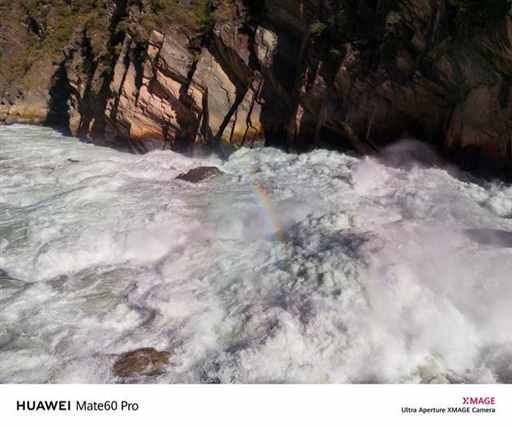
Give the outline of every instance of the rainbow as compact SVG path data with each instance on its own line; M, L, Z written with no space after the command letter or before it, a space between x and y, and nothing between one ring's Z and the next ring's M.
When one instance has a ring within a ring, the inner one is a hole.
M285 231L279 219L271 198L265 187L255 178L252 184L255 195L264 217L269 228L272 232L275 238L274 241L274 255L277 262L283 262L287 257L286 252L287 240Z

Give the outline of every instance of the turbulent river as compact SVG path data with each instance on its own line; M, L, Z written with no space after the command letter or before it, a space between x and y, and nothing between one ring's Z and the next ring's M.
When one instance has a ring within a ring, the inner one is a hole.
M124 382L113 374L113 365L120 354L149 346L171 354L168 364L159 375L135 377L131 382L186 383L213 382L234 383L512 382L512 188L500 182L474 182L454 170L410 164L402 169L372 158L361 159L323 150L301 155L286 154L271 148L236 151L226 162L215 158L189 158L167 151L137 156L79 142L45 128L18 125L0 128L0 382L29 383ZM225 174L197 184L175 179L179 174L200 166L217 166Z

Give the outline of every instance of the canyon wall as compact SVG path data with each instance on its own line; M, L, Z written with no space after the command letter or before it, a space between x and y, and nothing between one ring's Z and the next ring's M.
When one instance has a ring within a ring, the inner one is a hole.
M0 1L2 20L0 24L0 121L42 123L61 128L86 139L140 152L169 148L185 153L266 144L298 151L319 147L370 153L402 137L411 137L430 142L471 167L488 167L499 173L512 171L512 25L506 0L492 0L481 6L477 2L456 0L173 0L166 1L148 0L26 0Z

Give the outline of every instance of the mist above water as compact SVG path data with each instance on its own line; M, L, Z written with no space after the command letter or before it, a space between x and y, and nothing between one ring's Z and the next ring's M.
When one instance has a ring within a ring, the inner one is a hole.
M271 148L237 151L226 162L218 159L190 159L171 152L154 152L144 156L134 156L68 139L48 129L26 126L0 127L0 382L118 382L111 367L121 353L149 346L171 353L170 363L160 376L136 378L135 382L301 382L512 382L512 320L508 309L512 300L512 188L500 182L471 183L418 143L402 142L386 151L381 158L359 159L323 150L292 156ZM199 165L218 166L225 175L194 185L174 178Z

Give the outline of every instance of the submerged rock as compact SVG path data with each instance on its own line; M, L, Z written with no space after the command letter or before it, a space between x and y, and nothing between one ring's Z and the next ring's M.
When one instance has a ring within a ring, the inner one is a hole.
M116 376L126 378L141 375L151 376L152 375L157 375L162 372L163 367L169 363L170 353L166 352L160 352L153 348L144 348L129 352L120 356L113 366L113 370Z
M179 175L176 179L177 179L193 183L198 183L219 176L223 175L222 171L216 167L210 167L204 166L202 167L194 168L185 173Z
M487 228L483 228L479 229L470 229L466 230L466 234L475 242L481 245L488 246L492 246L498 248L512 248L512 232L504 230L495 229Z
M3 282L21 282L21 281L17 279L10 276L7 272L2 269L0 269L0 284Z

